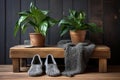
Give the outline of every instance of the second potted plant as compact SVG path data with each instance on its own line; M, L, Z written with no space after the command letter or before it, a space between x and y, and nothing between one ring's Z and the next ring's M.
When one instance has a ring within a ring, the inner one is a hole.
M28 11L19 12L20 17L16 23L14 31L14 33L15 37L19 29L21 29L23 33L25 32L28 27L32 27L34 31L34 33L30 33L30 41L32 46L44 46L45 40L45 36L46 38L48 28L49 28L53 26L57 23L57 22L58 21L53 18L49 16L48 15L48 11L45 11L38 9L31 1L30 8ZM27 25L29 24L32 26Z
M65 33L70 32L70 35L72 43L76 44L80 42L84 42L86 34L87 29L88 30L92 32L102 32L102 29L99 27L94 23L88 23L84 20L86 20L86 15L84 11L81 11L69 10L69 15L64 17L65 18L61 19L58 25L60 26L60 32L61 36L65 35Z

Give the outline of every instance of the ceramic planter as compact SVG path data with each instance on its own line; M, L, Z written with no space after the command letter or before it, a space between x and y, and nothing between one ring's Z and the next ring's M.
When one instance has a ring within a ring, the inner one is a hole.
M85 40L86 34L86 30L80 30L74 31L70 30L70 34L71 40L73 44L76 44L80 42L84 42Z
M30 33L30 41L31 45L37 47L41 47L45 46L45 37L39 33Z

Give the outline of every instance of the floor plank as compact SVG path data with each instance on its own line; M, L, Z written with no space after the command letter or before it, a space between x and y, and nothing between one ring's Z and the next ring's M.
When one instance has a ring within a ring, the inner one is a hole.
M109 66L108 68L108 72L106 73L100 73L96 71L91 72L93 71L90 70L89 72L89 70L83 74L80 74L76 75L73 77L60 76L56 77L50 77L46 75L41 76L37 77L29 77L27 73L28 72L24 72L14 73L12 71L12 65L0 65L0 80L120 80L120 66Z

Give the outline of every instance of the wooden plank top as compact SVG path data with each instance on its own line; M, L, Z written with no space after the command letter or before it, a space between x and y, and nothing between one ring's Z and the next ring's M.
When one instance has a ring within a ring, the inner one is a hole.
M52 50L50 49L54 50L52 49L59 50L63 50L63 48L61 48L54 46L41 47L28 47L28 44L26 48L26 45L16 45L18 46L14 46L9 49L12 50Z
M64 49L63 48L55 47L56 46L50 47L34 47L28 48L24 47L27 45L16 45L18 46L14 46L10 48L10 58L30 58L34 56L32 55L38 54L43 58L45 58L47 54L51 54L56 58L64 58ZM108 46L102 45L97 45L93 52L92 56L90 57L93 58L110 58L110 48Z
M93 52L92 56L90 57L95 58L110 58L111 54L111 52L110 47L109 47L105 45L97 45Z
M10 57L13 58L30 58L34 56L32 55L38 54L43 58L45 58L47 54L51 54L56 58L64 58L64 49L63 48L55 47L34 47L28 48L24 47L27 45L16 45L18 46L11 47L10 50Z

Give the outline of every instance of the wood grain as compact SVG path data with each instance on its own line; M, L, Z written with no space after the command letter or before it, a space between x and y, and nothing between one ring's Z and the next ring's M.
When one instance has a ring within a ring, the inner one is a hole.
M12 70L12 65L0 65L0 80L120 80L120 66L108 66L109 73L99 73L95 71L92 72L88 71L82 74L78 74L73 77L60 76L56 77L50 77L45 74L41 76L35 77L29 77L27 73L28 72L13 73ZM92 69L91 67L89 70Z
M41 54L39 55L43 58L45 58L47 54L53 54L54 57L59 58L64 58L64 49L63 48L53 47L47 47L33 48L25 48L24 45L18 46L20 45L13 47L10 48L10 58L29 58L33 57L33 55L37 54ZM103 45L100 45L96 46L95 50L94 50L92 55L91 58L110 58L110 48L107 46Z
M39 54L41 57L42 58L47 58L45 57L49 54L51 54L56 58L64 58L64 56L65 50L63 48L55 47L37 47L29 48L25 48L25 45L19 45L17 46L11 47L10 50L10 58L12 58L13 64L13 72L19 72L20 70L20 64L19 60L23 58L32 58L35 54ZM94 58L99 59L99 72L107 72L107 58L110 58L110 48L107 46L103 45L99 45L97 46L96 46L94 50L92 56L91 54L91 58Z

